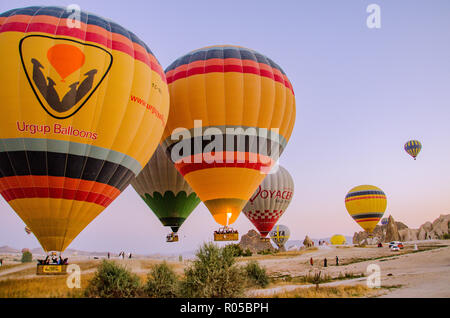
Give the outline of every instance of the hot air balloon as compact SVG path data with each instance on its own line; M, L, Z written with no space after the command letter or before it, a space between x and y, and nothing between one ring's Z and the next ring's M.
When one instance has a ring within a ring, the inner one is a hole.
M342 245L346 243L346 239L345 236L338 234L336 234L331 237L330 241L332 245Z
M167 157L161 146L158 147L151 159L137 177L130 183L133 187L155 214L164 226L170 226L173 232L167 236L167 241L170 242L178 241L178 237L177 233L179 228L200 202L196 194Z
M285 168L278 166L277 172L267 175L251 197L242 211L255 226L261 235L262 241L264 239L286 210L292 199L294 188L293 180L291 176Z
M25 227L25 232L29 235L33 232L27 227Z
M217 223L225 227L220 232L216 232L215 239L223 239L228 232L227 239L238 239L237 232L228 228L236 220L246 203L284 149L291 135L295 120L295 100L293 88L282 69L270 59L255 51L241 47L226 45L207 47L193 51L173 62L166 70L166 74L170 95L170 112L168 122L162 138L162 144L176 167L207 207Z
M411 140L407 142L406 142L404 146L405 151L416 160L417 155L418 155L421 150L422 146L420 142L417 140Z
M378 187L371 185L361 185L353 188L348 192L345 198L345 204L349 214L363 229L369 233L371 233L382 217L386 209L387 202L385 193Z
M64 8L35 6L11 10L0 15L0 108L0 193L34 234L46 252L63 252L76 236L120 194L147 163L160 141L168 115L169 99L165 75L162 68L148 47L135 35L118 24L89 13L79 12L79 20L74 22L73 13Z
M382 218L381 221L382 226L383 225L387 225L389 221L388 218Z
M284 225L277 225L272 229L274 230L270 231L269 235L273 242L281 249L285 246L284 245L288 240L290 236L290 231L288 227Z

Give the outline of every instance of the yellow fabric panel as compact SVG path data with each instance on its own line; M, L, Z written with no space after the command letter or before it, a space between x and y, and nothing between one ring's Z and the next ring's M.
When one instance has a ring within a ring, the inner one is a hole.
M114 150L128 155L136 159L143 166L147 163L158 143L165 124L143 105L130 99L130 95L140 98L157 109L167 122L169 107L169 99L168 88L159 75L145 64L122 52L103 48L112 54L113 60L111 68L106 76L92 95L75 115L62 120L51 117L44 111L27 80L18 51L19 43L24 33L14 32L1 33L0 42L4 59L0 59L0 66L2 70L0 77L0 94L2 98L2 116L0 130L1 138L47 138L85 143ZM31 58L36 58L43 66L43 73L56 81L55 88L61 97L69 90L69 85L77 81L81 82L85 78L84 73L92 69L98 69L94 82L95 87L108 68L110 59L108 54L99 48L68 41L51 39L46 37L30 37L23 41L22 48L24 63L30 78L32 74ZM79 48L86 56L84 65L61 82L58 74L47 59L46 54L49 48L58 43L68 43ZM29 124L38 124L72 126L76 129L95 132L99 137L95 140L67 135L50 133L44 134L17 131L17 121ZM150 148L144 148L143 144L149 144L148 138L154 138Z
M247 201L264 178L266 175L256 170L243 168L234 168L228 167L226 168L212 168L193 171L184 176L188 183L193 186L193 188L203 202L209 200L227 198L241 199Z
M34 234L41 244L45 251L63 251L82 230L99 214L103 211L104 207L93 203L72 200L43 198L36 198L18 199L8 202L13 209L20 212L19 216L24 221ZM39 213L36 213L36 206L40 206ZM49 209L50 205L53 209Z

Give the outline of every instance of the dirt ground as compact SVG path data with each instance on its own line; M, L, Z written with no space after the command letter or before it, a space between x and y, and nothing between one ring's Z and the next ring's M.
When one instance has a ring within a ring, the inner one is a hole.
M238 263L243 264L252 259L256 259L260 265L264 266L270 276L279 278L276 283L265 289L257 289L247 292L248 297L270 297L275 294L292 290L301 287L310 287L310 284L301 283L279 282L288 277L292 282L296 278L321 272L322 277L336 278L347 275L349 279L335 280L320 285L328 286L366 284L368 277L371 273L367 271L370 264L379 265L381 288L375 289L371 296L395 298L414 297L450 297L450 240L433 241L419 241L405 243L405 248L399 252L393 252L386 246L380 248L374 247L324 246L305 251L281 253L277 255L254 256L238 259ZM35 263L24 264L16 263L0 268L0 280L28 278L36 277L35 272ZM134 272L142 275L148 272L153 264L162 262L162 260L149 259L117 260ZM80 257L71 259L71 263L79 264L84 274L94 272L101 260L96 260ZM182 262L168 262L178 274L182 274L184 268L190 261ZM327 267L323 267L325 257L328 262ZM336 255L339 259L339 266L336 265ZM309 265L312 257L315 265ZM418 250L413 249L415 243Z

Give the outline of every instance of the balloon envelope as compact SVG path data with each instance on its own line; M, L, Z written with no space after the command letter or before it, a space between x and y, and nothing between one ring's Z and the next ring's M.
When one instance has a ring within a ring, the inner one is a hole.
M332 245L342 245L346 243L346 239L345 236L338 234L336 234L331 237L330 241Z
M171 104L169 119L161 142L177 168L208 208L217 223L224 225L232 224L236 220L247 201L266 175L262 171L268 172L288 142L295 122L295 99L292 86L281 68L270 59L252 50L240 47L227 45L207 47L194 51L178 59L166 69ZM186 130L174 130L181 127Z
M150 161L136 178L131 183L135 190L152 210L164 226L170 226L173 232L177 232L179 228L199 203L200 201L196 194L167 157L161 146L158 146Z
M169 99L164 72L148 47L132 33L115 23L90 13L80 12L79 27L70 27L74 22L66 8L33 6L26 8L16 9L0 14L0 104L2 115L0 119L0 193L35 235L45 251L64 251L74 238L125 189L131 180L146 164L159 143L168 113Z
M360 185L351 189L346 196L345 201L346 208L351 217L367 232L371 233L382 217L386 209L387 202L385 193L378 187L371 185Z
M422 147L421 143L417 140L411 140L407 142L406 142L404 146L405 151L416 160L417 155L418 155L422 148Z
M286 210L292 199L294 189L294 185L292 177L286 169L278 165L278 170L274 173L267 175L251 197L245 206L243 212L259 231L262 237L266 237L267 235Z
M276 225L269 234L270 237L275 244L281 249L288 240L290 236L290 231L288 227L284 225Z

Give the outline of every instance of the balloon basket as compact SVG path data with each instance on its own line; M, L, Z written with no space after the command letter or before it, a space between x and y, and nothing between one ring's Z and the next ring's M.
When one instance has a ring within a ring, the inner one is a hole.
M67 273L67 266L69 265L64 265L50 264L44 265L38 264L36 274L39 275L66 275Z
M167 242L178 242L179 240L179 238L177 234L173 233L172 233L168 235L167 234L166 241Z
M225 228L220 228L220 229L214 232L214 241L238 241L239 239L239 235L238 231L228 227L223 227Z
M270 242L270 238L266 237L260 237L260 242Z

